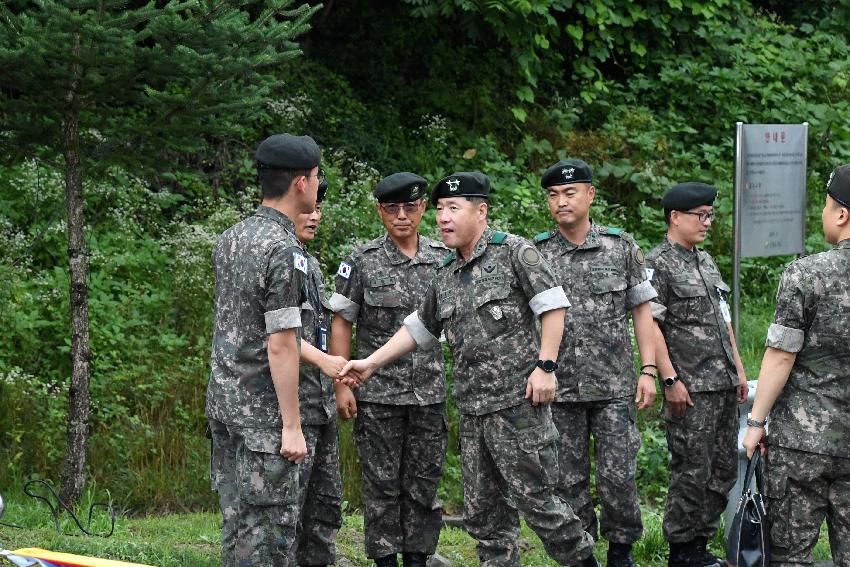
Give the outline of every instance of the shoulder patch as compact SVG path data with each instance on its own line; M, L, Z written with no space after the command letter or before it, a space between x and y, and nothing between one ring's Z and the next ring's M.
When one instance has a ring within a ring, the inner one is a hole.
M307 265L308 264L307 259L304 255L299 252L294 252L293 254L294 268L306 274L307 274L308 270Z
M606 234L614 236L621 236L622 232L624 231L620 228L612 227L608 227L604 230L606 231L602 234Z
M535 266L539 264L541 260L540 254L536 248L532 246L526 246L520 253L520 258L523 263L529 266Z
M639 246L634 246L633 250L634 260L639 264L643 264L645 261L645 254Z
M336 275L345 279L349 279L351 274L352 269L352 265L344 261L341 261Z
M504 243L508 235L504 232L500 231L495 231L490 239L490 243L496 244L500 244Z
M549 239L553 236L553 232L549 231L545 231L540 233L535 236L534 235L533 241L534 243L538 243L543 242Z
M452 263L455 259L456 256L454 252L450 252L442 262L442 266L447 266Z

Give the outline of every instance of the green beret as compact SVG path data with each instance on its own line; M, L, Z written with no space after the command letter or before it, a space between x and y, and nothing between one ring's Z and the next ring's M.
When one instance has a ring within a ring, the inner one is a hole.
M319 203L323 202L325 196L329 186L328 181L324 180L318 185L317 196L317 202Z
M459 196L489 198L490 188L489 178L482 173L477 172L457 172L442 179L434 186L431 195L431 201L434 205L439 198L457 197Z
M843 206L850 208L850 165L842 165L835 169L831 174L828 182L827 193L837 202Z
M673 210L686 211L693 208L704 205L712 205L716 197L718 192L716 188L710 185L699 182L686 182L675 185L666 192L661 201L662 207L666 210Z
M426 189L428 184L427 180L420 176L409 172L398 172L390 175L382 179L374 188L373 193L378 202L385 203L401 203L415 201L424 197L426 193Z
M295 136L288 134L277 134L269 137L260 144L255 153L255 158L258 169L274 169L309 170L319 166L321 155L320 148L310 136Z
M551 166L545 171L541 179L541 186L545 189L553 186L580 183L592 183L592 169L587 163L579 159L568 159L562 160Z

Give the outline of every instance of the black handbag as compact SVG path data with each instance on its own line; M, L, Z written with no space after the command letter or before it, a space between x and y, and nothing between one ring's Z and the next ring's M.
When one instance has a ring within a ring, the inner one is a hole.
M727 561L730 567L768 567L770 562L769 524L763 499L763 484L760 451L757 449L749 461L742 489L742 493L727 537L726 548ZM750 490L754 475L756 480L757 493Z

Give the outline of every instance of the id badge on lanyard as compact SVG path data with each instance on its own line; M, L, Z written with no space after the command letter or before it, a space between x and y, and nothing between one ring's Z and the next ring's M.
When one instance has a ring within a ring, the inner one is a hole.
M319 349L326 354L328 351L328 337L329 335L327 327L323 325L319 325L317 328L317 340Z

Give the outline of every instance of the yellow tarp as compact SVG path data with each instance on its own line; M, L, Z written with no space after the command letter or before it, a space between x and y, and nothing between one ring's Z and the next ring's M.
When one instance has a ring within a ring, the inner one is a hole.
M77 555L49 551L37 548L27 548L13 551L13 553L28 557L40 559L68 567L154 567L148 565L81 556Z

